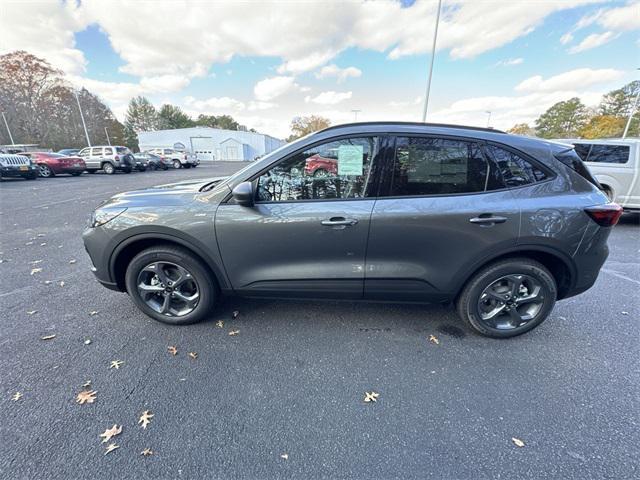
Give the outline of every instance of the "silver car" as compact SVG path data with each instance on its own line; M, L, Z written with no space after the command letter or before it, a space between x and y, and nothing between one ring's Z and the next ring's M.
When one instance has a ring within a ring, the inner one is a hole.
M486 129L441 125L384 122L337 126L315 133L276 150L228 178L200 180L120 194L98 207L83 237L97 279L108 288L128 293L142 312L164 323L185 324L203 320L223 295L274 297L336 298L354 300L454 303L462 320L478 333L502 339L529 331L548 317L556 301L582 293L593 285L608 254L607 239L623 210L617 204L610 203L571 146Z
M122 171L126 173L131 173L135 165L135 161L132 153L127 147L121 146L93 146L82 149L77 155L81 157L85 162L88 173L94 173L102 169L107 174L113 174L117 171Z

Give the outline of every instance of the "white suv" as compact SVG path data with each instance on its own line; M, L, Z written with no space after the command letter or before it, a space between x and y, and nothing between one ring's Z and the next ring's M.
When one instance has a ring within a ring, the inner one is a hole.
M126 173L131 172L135 164L135 160L131 151L127 147L121 146L93 146L82 149L77 155L84 159L88 173L94 173L99 170L103 170L106 174L113 174L117 169Z
M640 211L640 139L634 138L628 139L563 139L562 142L573 144L576 152L585 163L601 185L608 197L629 211Z
M169 148L154 148L147 151L149 152L172 161L174 168L195 168L200 162L197 156L190 153Z

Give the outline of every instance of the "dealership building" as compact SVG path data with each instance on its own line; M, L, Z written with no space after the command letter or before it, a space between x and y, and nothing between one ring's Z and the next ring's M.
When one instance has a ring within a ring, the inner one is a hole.
M140 152L154 148L171 148L187 151L196 154L200 161L251 161L273 151L285 143L284 141L264 134L245 131L226 130L207 127L189 128L140 132L138 138Z

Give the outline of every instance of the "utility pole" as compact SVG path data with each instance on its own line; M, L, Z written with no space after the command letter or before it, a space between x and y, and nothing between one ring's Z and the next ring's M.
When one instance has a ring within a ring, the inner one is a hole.
M485 111L487 112L484 112L488 114L487 121L487 128L489 128L490 127L490 123L492 111Z
M441 10L442 0L438 0L438 6L432 47L430 63L427 85L426 89L425 100L422 119L423 122L427 122L426 121L428 106L432 77L436 46L440 14Z
M636 95L635 100L630 112L622 137L622 139L626 138L632 119L637 107L639 98L640 96L640 88L638 92Z
M354 113L354 122L357 122L358 113L362 111L358 109L354 109L350 111L353 113Z
M83 114L80 104L79 99L77 92L77 91L74 90L74 92L79 110L81 118L87 143L87 146L91 147L91 145L88 133Z
M7 131L12 145L15 145L12 135L7 122L4 112L2 112L2 115L5 125Z
M111 146L110 139L108 133L107 127L104 127L104 129L106 136L108 145Z

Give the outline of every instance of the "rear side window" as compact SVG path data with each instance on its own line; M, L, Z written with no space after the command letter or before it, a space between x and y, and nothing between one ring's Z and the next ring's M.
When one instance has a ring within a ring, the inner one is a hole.
M113 152L112 148L104 148L104 155L112 155L113 153Z
M515 153L493 145L487 145L485 148L495 161L502 175L505 186L510 187L516 187L531 184L546 179L547 175L532 163Z
M627 163L629 159L630 147L623 145L586 144L580 143L575 145L575 150L582 160L586 162L623 164Z
M116 147L116 152L119 154L127 154L129 150L125 147Z
M478 144L473 142L444 139L413 137L397 137L396 150L391 191L391 196L422 196L473 193L502 188L497 170L491 167L484 157Z

